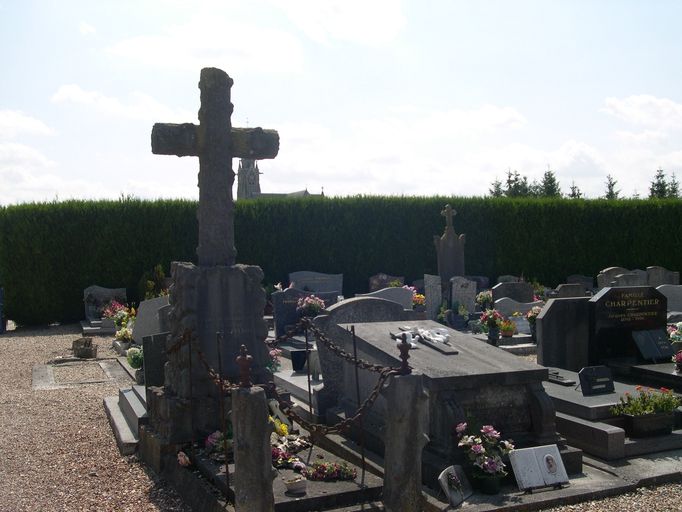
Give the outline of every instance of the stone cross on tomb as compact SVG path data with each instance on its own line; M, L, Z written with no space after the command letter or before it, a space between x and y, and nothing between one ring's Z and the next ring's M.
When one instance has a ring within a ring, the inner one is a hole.
M233 203L232 190L235 175L232 169L232 158L267 159L275 158L279 149L279 134L274 130L264 130L260 128L232 128L231 121L233 106L230 100L230 90L234 81L223 71L216 68L205 68L201 70L199 85L201 105L199 112L199 125L188 123L181 124L155 123L152 132L152 152L156 154L199 157L200 165L198 184L200 190L198 213L199 231L197 253L199 266L233 265L237 257L234 245Z
M441 215L445 217L446 221L446 230L454 229L453 222L453 218L457 213L448 203L442 211L441 210Z

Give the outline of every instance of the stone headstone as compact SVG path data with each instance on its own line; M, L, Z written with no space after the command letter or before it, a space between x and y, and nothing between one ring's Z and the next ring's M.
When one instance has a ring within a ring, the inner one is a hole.
M682 285L663 284L655 288L666 297L667 301L667 311L677 311L682 312Z
M556 289L556 298L584 297L586 295L586 291L584 285L580 283L574 283L572 284L560 284Z
M553 367L577 371L584 367L589 365L588 346L589 338L589 297L573 298L550 299L536 319L537 353L538 364L548 367Z
M543 301L521 302L515 300L508 297L504 297L494 302L494 308L504 316L511 318L513 314L517 312L524 314L531 310L533 307L538 306L542 307L545 303Z
M533 287L530 283L522 282L507 282L505 283L499 283L492 288L493 302L495 302L504 297L508 297L518 302L525 303L533 302L534 297L534 291Z
M647 276L647 284L653 287L657 287L661 285L680 285L680 273L676 271L672 271L660 266L650 266L646 268Z
M465 234L457 235L455 232L452 220L456 212L452 209L450 205L446 205L441 214L446 220L446 226L442 237L434 236L434 244L436 249L437 257L438 273L441 278L441 285L448 288L450 279L455 276L465 276L465 271L464 250L465 238ZM444 290L447 294L450 290Z
M645 286L623 287L605 288L590 299L590 321L589 366L598 365L611 359L636 358L639 352L632 335L633 331L644 331L662 329L666 329L666 307L667 301L664 295L654 288Z
M666 330L662 328L651 330L641 330L632 332L632 337L643 359L647 361L656 362L662 361L667 362L671 360L676 351L669 340Z
M436 320L443 302L442 295L441 281L440 276L436 275L425 274L424 277L425 302L427 319Z
M191 359L190 345L201 352L203 361L216 372L221 369L224 377L233 382L237 381L240 372L235 361L241 345L245 345L252 358L251 373L253 382L269 382L272 377L266 366L270 360L265 340L268 330L263 315L266 299L262 284L264 275L260 267L237 264L234 240L233 158L273 159L279 151L279 137L276 131L257 128L233 128L231 122L233 107L229 97L233 81L224 71L214 68L203 68L200 76L201 105L199 111L199 125L155 123L151 133L152 152L156 154L199 157L198 184L199 188L197 265L181 262L171 262L172 284L170 292L171 322L169 346L182 348L170 351L165 368L163 388L153 387L149 402L149 428L159 440L158 446L188 442L197 436L220 428L220 393L204 367L197 358Z
M298 271L289 274L289 281L293 284L293 288L305 291L316 292L336 292L338 296L343 294L343 274L328 274L309 271Z
M477 286L475 282L459 276L456 276L450 279L451 287L451 304L453 311L457 312L455 305L455 303L464 307L468 313L473 313L475 310L475 302L477 291Z
M331 306L337 302L338 292L317 292L315 293L294 288L289 288L282 291L273 292L271 296L273 307L273 316L276 337L286 334L287 326L292 326L298 322L300 318L300 314L297 310L298 300L313 295L321 299L325 302L325 307Z
M490 281L488 277L484 276L473 276L469 275L465 276L468 280L476 282L477 288L478 293L483 290L489 289L489 283Z
M599 272L597 276L597 285L599 289L606 287L610 287L612 282L617 275L622 274L628 273L630 271L628 269L621 267L608 267Z
M101 319L101 311L104 306L113 300L115 300L123 304L127 303L126 288L118 288L114 289L101 287L96 285L92 285L85 289L83 293L83 298L85 306L85 318L90 322Z
M620 286L647 286L647 277L645 272L641 271L632 271L622 274L616 275L610 284L611 287Z
M404 276L394 276L387 274L383 273L379 273L369 278L369 292L373 292L385 288L389 287L393 283L399 283L400 287L404 285Z
M516 283L521 281L521 278L517 276L511 275L500 275L499 277L498 275L497 283Z
M164 324L167 325L168 321L163 319L160 315L161 309L169 305L169 296L162 296L140 302L137 312L137 314L133 329L133 341L137 344L142 344L143 338L161 332L168 332L167 327L164 331ZM163 310L167 314L169 310Z
M422 279L417 279L413 281L412 280L411 286L416 289L418 293L424 293L424 280Z
M356 297L371 297L388 300L400 304L405 309L412 309L413 305L413 293L410 289L401 287L388 287L376 291L365 294L356 294Z
M567 277L566 280L566 284L581 284L586 292L592 292L594 285L594 278L591 276L589 276L574 274Z

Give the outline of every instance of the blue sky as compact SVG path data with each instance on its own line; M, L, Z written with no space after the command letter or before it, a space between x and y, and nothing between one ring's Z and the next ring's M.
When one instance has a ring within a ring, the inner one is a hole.
M589 198L604 194L606 174L612 174L624 196L645 195L656 168L682 176L682 38L679 34L682 3L674 1L422 1L367 0L101 1L0 1L0 56L4 78L0 82L0 204L72 198L161 197L197 198L198 159L151 155L150 133L153 122L195 122L199 105L198 76L203 66L221 67L232 77L233 125L278 129L282 141L278 158L261 162L261 190L271 193L305 189L337 196L361 194L420 195L484 195L495 178L503 179L507 168L539 180L549 164L567 193L573 180Z

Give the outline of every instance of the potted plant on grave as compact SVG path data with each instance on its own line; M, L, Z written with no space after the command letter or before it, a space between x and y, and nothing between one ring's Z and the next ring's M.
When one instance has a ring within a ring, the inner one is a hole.
M499 322L499 326L500 332L502 337L512 337L516 330L516 325L514 321L505 318Z
M495 309L487 309L482 315L480 320L481 324L487 329L488 337L488 342L496 346L500 335L500 324L503 319L502 315Z
M669 389L665 388L658 390L636 386L638 396L634 396L627 391L620 399L620 403L610 409L611 414L624 416L625 420L625 430L628 437L644 437L671 434L674 424L674 411L681 403L680 399Z
M538 316L542 310L542 306L533 306L526 314L526 318L529 324L531 336L533 341L537 341L536 334L536 321Z
M491 425L483 425L479 431L474 434L467 434L468 425L465 421L455 426L455 432L459 440L458 447L462 448L471 464L470 471L474 485L482 492L488 494L497 494L500 490L501 481L507 474L502 458L507 456L514 446L511 440L501 440L501 434Z

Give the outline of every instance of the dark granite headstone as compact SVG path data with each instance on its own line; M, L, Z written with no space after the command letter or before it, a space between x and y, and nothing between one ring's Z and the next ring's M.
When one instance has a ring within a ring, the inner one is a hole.
M101 287L102 286L92 285L84 290L83 297L85 308L85 314L86 320L90 322L101 319L101 309L107 304L113 300L123 304L127 303L126 288L118 288L114 289Z
M294 288L290 288L282 291L272 292L273 315L276 337L286 334L287 326L291 326L295 324L299 321L300 317L297 307L299 299L314 295L325 302L325 307L329 307L337 302L338 292L315 292L315 293Z
M646 286L605 288L590 299L590 326L589 365L598 365L610 359L638 359L639 350L631 334L635 331L646 331L666 328L667 310L667 302L666 297L654 288Z
M571 284L560 284L556 289L556 298L584 297L586 293L585 289L583 284L577 283L573 283Z
M144 356L144 363L143 368L146 387L155 386L164 386L164 369L167 359L167 340L170 333L164 332L146 336L142 340L142 344Z
M468 280L476 282L478 292L489 289L489 285L490 279L486 276L465 276Z
M309 271L298 271L289 274L289 281L293 284L293 288L305 291L314 292L334 292L338 295L343 295L343 274L328 274Z
M544 366L553 367L576 371L588 365L589 315L589 297L577 298L550 299L536 319L537 353L538 363Z
M369 278L369 292L377 291L387 287L394 283L399 283L400 286L404 285L404 276L394 276L387 274L383 273L379 273Z
M169 305L169 296L162 296L142 301L138 307L137 314L133 328L133 339L136 344L142 344L143 338L161 332L167 331L162 324L168 324L160 316L160 310Z
M592 366L581 369L578 373L583 396L591 396L605 394L614 392L614 383L611 371L607 366Z
M532 302L534 297L534 290L532 284L525 282L507 282L503 283L499 283L492 288L493 302L504 297L508 297L518 302L525 303Z

